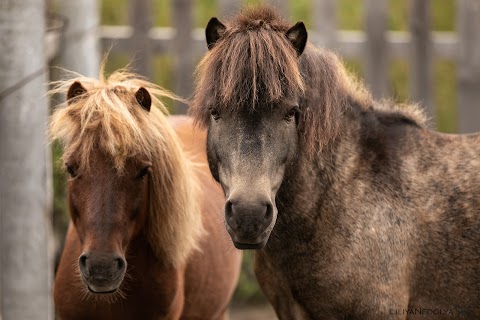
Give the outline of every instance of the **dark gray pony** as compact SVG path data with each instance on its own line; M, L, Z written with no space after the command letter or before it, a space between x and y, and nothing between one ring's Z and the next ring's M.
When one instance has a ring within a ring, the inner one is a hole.
M256 273L261 286L281 319L480 319L480 135L443 135L427 128L423 115L415 106L398 107L373 101L368 93L346 73L344 67L333 54L307 44L307 32L302 22L290 27L269 7L245 9L225 25L213 17L205 29L209 50L199 65L196 91L191 111L198 123L208 128L207 151L212 174L221 184L227 197L224 209L225 224L237 249L256 249Z

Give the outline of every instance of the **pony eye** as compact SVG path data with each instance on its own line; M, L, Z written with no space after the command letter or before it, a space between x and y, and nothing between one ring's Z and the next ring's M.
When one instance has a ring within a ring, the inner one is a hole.
M287 122L291 122L295 117L297 113L297 110L294 108L293 108L285 115L285 119Z
M220 116L220 115L217 109L213 108L211 108L210 111L212 117L215 121L219 120Z
M67 165L66 168L67 173L73 178L77 176L75 175L77 175L73 166L69 165Z
M150 170L150 166L148 166L146 167L140 171L140 172L137 177L138 177L138 178L143 180L144 177L148 174Z

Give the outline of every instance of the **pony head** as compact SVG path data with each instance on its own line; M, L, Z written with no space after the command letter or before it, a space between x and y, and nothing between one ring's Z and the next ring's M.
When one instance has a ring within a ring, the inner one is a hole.
M349 102L369 104L370 99L367 93L350 78L335 55L315 48L307 43L307 32L303 23L299 22L292 26L286 22L270 7L245 8L225 25L214 17L206 27L206 39L209 50L200 63L197 70L197 85L190 112L200 125L208 128L207 152L211 172L224 189L227 199L224 209L226 227L238 249L259 249L265 246L275 225L277 214L276 196L285 181L290 181L299 158L304 156L313 161L339 134L339 118Z
M80 277L88 290L94 293L113 293L119 288L126 274L128 259L127 253L131 243L140 239L146 239L154 256L167 264L177 265L183 263L191 251L197 247L197 241L203 230L196 200L197 187L191 172L193 167L185 158L179 141L166 119L167 110L158 98L164 97L177 98L161 88L121 69L105 79L102 72L99 80L82 77L56 83L52 93L66 93L67 99L65 105L58 107L51 117L50 134L52 140L58 139L64 147L63 162L68 175L68 203L72 221L82 252L78 259Z

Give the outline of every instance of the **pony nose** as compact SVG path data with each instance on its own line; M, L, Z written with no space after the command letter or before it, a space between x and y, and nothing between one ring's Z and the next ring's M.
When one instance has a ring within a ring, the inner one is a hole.
M104 257L96 258L92 257L87 253L83 253L79 258L79 266L80 270L85 278L98 281L106 281L114 279L120 276L125 270L126 266L126 262L124 258L119 256L109 257Z
M250 234L255 235L263 232L271 223L273 216L273 206L271 202L267 200L263 201L250 202L244 201L241 202L231 198L225 203L225 217L228 224L233 230L245 234Z

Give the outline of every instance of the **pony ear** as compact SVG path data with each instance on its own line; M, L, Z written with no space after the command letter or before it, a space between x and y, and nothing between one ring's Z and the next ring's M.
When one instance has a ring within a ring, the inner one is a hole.
M299 56L302 54L306 45L307 39L307 31L303 22L298 22L286 32L286 36L287 38L291 43Z
M150 111L152 101L149 93L144 87L140 87L135 94L135 97L140 106L148 112Z
M74 99L86 93L87 91L82 85L80 82L76 81L69 87L67 94L67 104L70 104L73 100Z
M226 27L215 17L212 17L208 23L205 31L206 35L207 46L209 50L213 48L214 44L222 37L225 31Z

